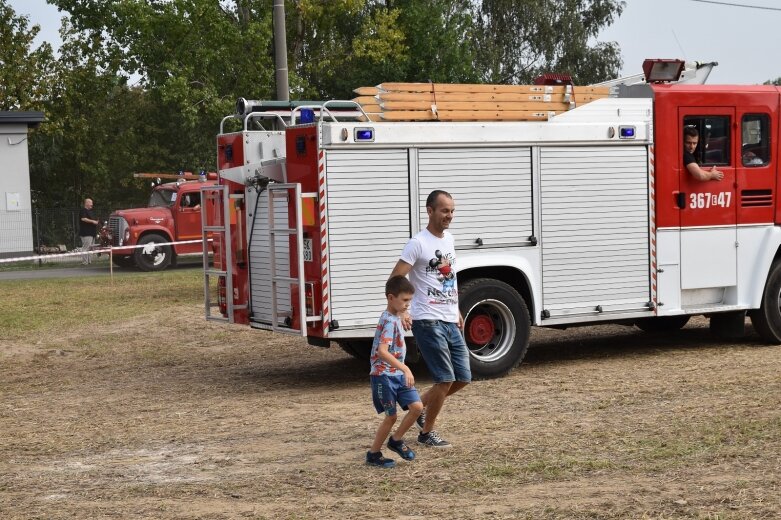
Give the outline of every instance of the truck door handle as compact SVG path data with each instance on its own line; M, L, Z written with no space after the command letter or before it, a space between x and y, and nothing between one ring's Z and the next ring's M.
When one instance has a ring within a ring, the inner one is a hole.
M686 200L686 193L684 192L678 192L675 194L676 202L678 209L683 209L685 208Z

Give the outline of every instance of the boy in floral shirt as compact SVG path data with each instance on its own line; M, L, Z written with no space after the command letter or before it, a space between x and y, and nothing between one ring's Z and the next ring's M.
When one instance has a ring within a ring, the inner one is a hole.
M406 348L401 320L401 316L407 311L415 289L405 276L393 276L386 284L387 308L380 317L372 347L370 376L374 406L378 413L386 414L376 433L374 441L366 456L366 464L386 468L395 467L395 461L384 457L381 452L381 447L387 437L387 447L398 454L406 461L414 460L415 454L403 440L403 436L414 423L423 409L419 394L415 388L413 374L405 364ZM392 428L396 421L397 403L408 412L394 433L388 438Z

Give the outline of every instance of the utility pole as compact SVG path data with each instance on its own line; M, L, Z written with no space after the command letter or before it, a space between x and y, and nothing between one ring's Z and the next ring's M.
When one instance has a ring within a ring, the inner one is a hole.
M289 101L288 65L286 47L286 30L285 21L284 0L274 0L273 7L273 30L274 34L275 64L276 98L281 101Z

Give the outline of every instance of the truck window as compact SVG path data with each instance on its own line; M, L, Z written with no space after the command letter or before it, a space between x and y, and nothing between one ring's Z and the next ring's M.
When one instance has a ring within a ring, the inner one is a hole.
M742 147L741 149L743 166L750 167L762 166L767 165L770 161L770 150L769 117L765 114L745 114L742 119L741 136Z
M196 209L200 207L200 192L189 192L191 193L184 194L181 203L181 207L185 208L189 208Z
M694 154L697 161L700 165L728 165L731 163L730 154L730 117L724 116L689 116L684 119L684 126L693 126L698 130L700 138L698 146Z
M151 195L149 200L148 207L170 207L175 203L176 199L176 191L172 190L164 189L160 189L158 190L154 190Z

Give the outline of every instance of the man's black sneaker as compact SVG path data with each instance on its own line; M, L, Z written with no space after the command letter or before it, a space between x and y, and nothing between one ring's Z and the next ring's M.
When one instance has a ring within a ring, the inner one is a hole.
M425 419L426 415L425 408L421 413L416 419L416 423L421 433L423 429L425 424Z
M395 452L405 460L409 461L414 460L415 456L414 451L409 448L403 440L395 441L391 436L388 440L387 447L391 450Z
M395 467L396 463L393 459L389 459L384 457L381 452L373 453L369 451L366 455L366 464L369 465L385 468L390 468Z
M417 441L421 444L432 447L439 448L451 448L452 446L450 443L440 437L436 431L433 430L425 434L421 432L418 437Z

